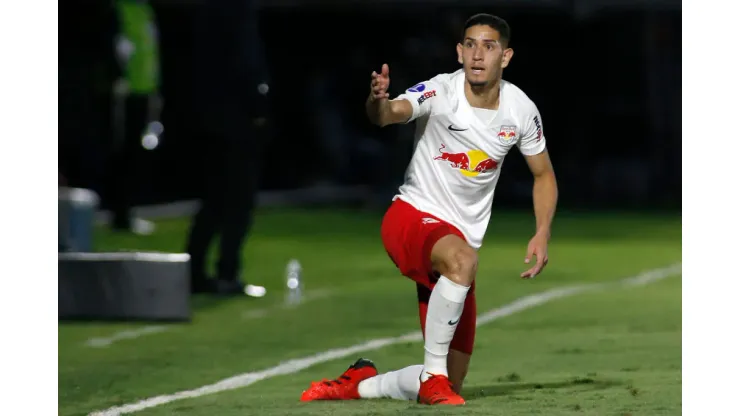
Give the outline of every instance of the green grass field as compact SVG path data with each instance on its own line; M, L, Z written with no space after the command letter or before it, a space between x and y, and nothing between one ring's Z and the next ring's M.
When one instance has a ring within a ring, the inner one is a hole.
M85 341L152 324L141 323L59 323L59 415L80 415L164 394L197 388L242 373L264 370L289 360L374 339L401 335L419 329L414 284L399 275L383 250L379 234L381 215L337 210L273 210L260 212L244 252L246 280L267 287L266 298L223 299L195 297L193 323L168 325L166 331L118 341L104 348L90 348ZM297 373L272 377L243 388L173 402L138 412L143 415L438 415L672 415L681 414L681 278L674 276L645 286L622 288L617 286L560 299L494 321L478 328L475 351L463 395L469 401L463 408L433 408L391 400L299 403L300 392L313 380L336 377L360 355L374 360L382 372L421 362L423 350L421 342L403 343L310 367ZM645 271L674 264L681 261L681 219L679 215L635 214L558 214L550 247L550 264L542 275L531 281L520 280L526 246L534 226L531 213L494 212L488 238L481 250L477 293L479 314L527 295L574 284L616 281ZM97 250L132 249L183 252L188 220L158 221L156 234L144 238L96 230ZM307 301L294 308L283 307L284 268L290 258L298 258L303 264Z

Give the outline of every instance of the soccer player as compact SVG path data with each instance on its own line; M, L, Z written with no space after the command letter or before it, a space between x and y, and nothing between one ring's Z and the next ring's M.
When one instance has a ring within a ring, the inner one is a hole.
M524 262L529 264L534 256L537 263L521 274L521 278L534 278L548 262L547 247L558 194L556 180L545 143L540 115L536 106L518 87L502 79L502 72L510 63L514 52L509 46L510 28L502 18L486 14L476 14L466 22L457 52L462 69L450 74L442 74L412 87L395 99L389 100L389 67L383 65L380 73L372 72L371 91L366 103L367 115L374 124L381 126L416 121L416 147L403 184L384 217L381 228L381 236L387 252L402 274L416 281L422 332L424 336L424 363L379 375L372 361L361 358L337 379L315 382L302 394L301 401L382 398L414 400L424 404L460 405L466 403L460 394L473 348L476 322L475 279L478 261L477 250L481 245L490 217L492 200L505 156L515 145L523 155L534 177L533 198L537 232L529 242Z

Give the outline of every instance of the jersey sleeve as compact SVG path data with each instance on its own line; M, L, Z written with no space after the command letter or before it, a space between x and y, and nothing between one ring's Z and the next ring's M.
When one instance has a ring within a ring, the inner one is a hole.
M529 112L528 112L523 124L523 133L518 143L519 148L521 153L526 156L532 156L540 153L544 151L546 147L546 142L543 130L542 122L540 114L536 106L533 103Z
M435 103L439 101L443 95L443 85L435 80L429 80L417 84L411 87L394 99L395 100L405 99L411 103L413 110L412 114L407 123L410 123L418 118L430 115L434 109Z

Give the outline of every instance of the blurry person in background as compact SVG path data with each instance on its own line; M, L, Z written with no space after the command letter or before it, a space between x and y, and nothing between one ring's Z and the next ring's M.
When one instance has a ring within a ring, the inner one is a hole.
M153 229L153 224L147 221L132 218L131 209L136 187L145 182L142 172L142 157L147 150L143 146L142 139L147 132L147 126L159 116L160 102L158 90L160 78L157 28L154 12L148 0L116 0L120 32L115 42L116 55L123 71L123 76L116 81L113 88L114 105L113 110L113 142L110 168L108 176L111 184L108 194L112 216L112 227L117 230L131 231L141 234L149 234Z
M244 284L241 280L241 249L251 226L257 191L260 150L267 126L269 85L264 49L258 32L256 8L252 0L211 0L198 5L197 17L195 62L198 81L195 87L197 104L200 109L203 157L195 164L207 178L201 207L193 219L186 248L191 257L191 288L194 293L210 292L227 295L243 293ZM216 234L220 235L219 254L215 279L211 279L206 270L206 253Z

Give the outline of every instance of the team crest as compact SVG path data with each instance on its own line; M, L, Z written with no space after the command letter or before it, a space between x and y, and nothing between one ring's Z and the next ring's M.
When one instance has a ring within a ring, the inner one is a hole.
M513 142L516 138L516 126L501 126L499 133L497 135L502 144L507 145Z

